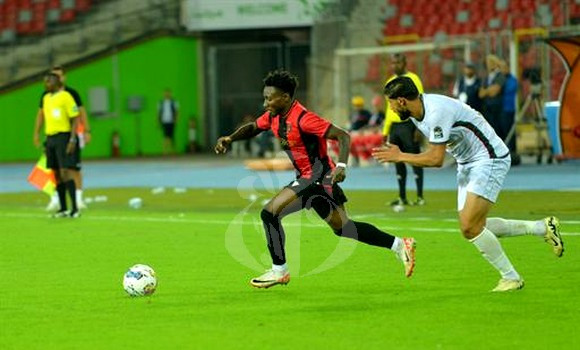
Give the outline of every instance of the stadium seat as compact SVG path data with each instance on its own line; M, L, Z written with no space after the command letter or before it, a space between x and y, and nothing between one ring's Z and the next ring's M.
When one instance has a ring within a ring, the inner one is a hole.
M60 22L63 23L68 23L74 21L76 14L74 9L68 9L70 10L65 10L61 11L60 18Z
M10 42L14 40L14 35L26 35L41 34L45 32L47 23L55 24L60 23L69 23L73 21L77 18L77 14L89 11L93 3L93 0L0 0L0 40L3 42ZM5 29L11 29L6 32Z
M79 12L85 12L89 10L91 6L91 0L77 0L76 3L76 10Z
M60 0L48 0L47 3L48 3L47 6L48 9L56 9L60 8Z
M30 33L31 31L32 26L30 21L26 22L19 22L16 26L16 31L18 34L25 35Z

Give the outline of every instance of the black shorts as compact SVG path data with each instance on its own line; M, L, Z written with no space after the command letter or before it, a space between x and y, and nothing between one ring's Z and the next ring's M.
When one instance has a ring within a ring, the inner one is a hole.
M174 135L174 130L175 124L173 123L161 123L162 126L164 137L168 138L173 139Z
M305 178L299 178L284 187L294 191L301 200L303 209L309 209L313 208L321 218L326 219L333 210L347 202L348 200L340 186L336 183L332 185L327 181L320 182Z
M75 149L70 155L65 152L70 139L70 132L66 133L60 133L48 136L45 145L45 149L47 160L47 168L54 169L59 169L63 168L79 170L81 165L80 158L80 148L77 141L75 144Z
M394 144L398 146L402 152L408 153L412 153L416 154L420 153L420 146L419 142L416 142L415 139L416 126L410 121L395 123L392 124L391 129L389 136L389 143Z

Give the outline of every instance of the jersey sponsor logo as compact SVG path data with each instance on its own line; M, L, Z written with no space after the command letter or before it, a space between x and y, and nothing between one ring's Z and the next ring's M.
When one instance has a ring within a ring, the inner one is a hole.
M440 139L443 138L443 132L441 127L437 126L433 129L434 138L436 139Z
M61 110L57 108L54 108L52 111L52 117L56 119L60 119L61 115Z

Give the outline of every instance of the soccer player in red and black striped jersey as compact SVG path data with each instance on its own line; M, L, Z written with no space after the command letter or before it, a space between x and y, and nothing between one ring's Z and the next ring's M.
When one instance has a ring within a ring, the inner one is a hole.
M337 236L350 238L368 244L393 250L404 263L406 276L411 277L415 262L415 242L413 238L401 238L390 235L367 223L354 221L349 218L344 207L347 199L338 183L345 180L351 138L347 132L305 108L293 97L299 80L289 72L282 70L271 71L265 78L263 92L265 113L255 121L241 126L230 135L219 138L215 147L216 154L226 153L230 144L235 141L251 138L266 130L272 131L291 160L296 170L296 179L280 191L266 204L261 213L269 250L273 262L272 268L262 275L251 280L251 285L258 288L266 288L279 284L287 284L290 279L284 248L285 234L281 222L283 217L303 209L313 209L331 228ZM327 139L337 140L339 144L339 161L335 164L327 153Z

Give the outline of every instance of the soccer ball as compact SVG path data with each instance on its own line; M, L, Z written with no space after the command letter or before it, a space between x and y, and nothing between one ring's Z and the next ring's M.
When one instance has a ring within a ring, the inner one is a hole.
M155 271L150 266L142 264L137 264L129 268L129 269L125 274L123 280L123 286L125 291L131 296L144 296L153 294L155 292L157 285L157 280Z
M403 212L405 209L405 207L404 206L400 204L395 204L397 205L392 206L392 210L397 213Z

